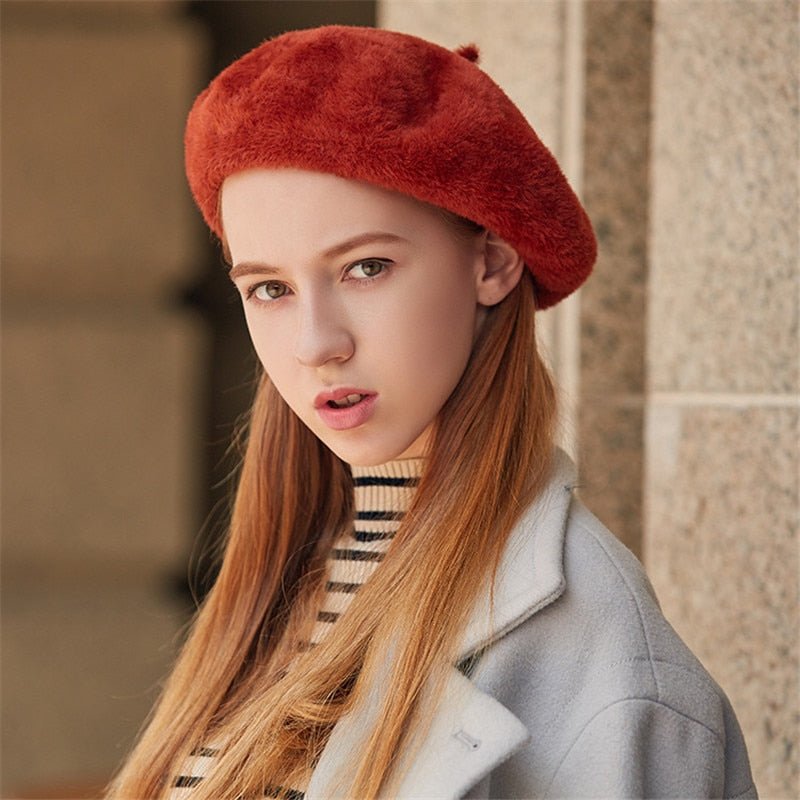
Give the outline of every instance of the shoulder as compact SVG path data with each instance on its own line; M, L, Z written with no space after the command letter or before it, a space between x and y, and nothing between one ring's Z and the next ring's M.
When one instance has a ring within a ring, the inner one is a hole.
M542 792L548 786L579 793L579 780L602 781L597 770L608 773L611 783L604 788L611 797L624 792L654 791L672 781L674 790L698 792L695 796L736 796L752 789L745 747L728 699L663 616L652 587L636 557L575 498L565 520L562 551L563 592L546 607L537 611L487 649L474 676L476 684L508 706L531 731L531 746L523 758L507 764L505 789L514 797L523 781L537 774L536 786L524 785L524 790ZM613 764L652 761L646 773L653 786L615 784L628 778L614 772ZM530 564L533 581L537 565ZM686 776L694 767L699 774Z
M590 670L575 677L590 684L592 694L602 697L606 703L629 699L648 700L695 719L724 741L725 722L722 712L727 700L723 692L664 617L652 586L640 562L580 501L574 500L570 511L564 544L565 592L551 608L553 632L557 627L562 632L556 654L558 658L568 657L568 651L581 653L580 659ZM567 629L575 632L566 639L562 635Z
M510 680L528 680L546 684L554 694L568 693L571 707L585 695L585 703L594 709L627 698L647 699L673 706L678 710L706 711L710 727L715 728L711 707L722 692L665 619L641 563L577 500L573 500L567 517L561 554L564 588L560 595L496 642L484 655L484 660L508 666ZM537 565L530 564L531 580L535 580Z

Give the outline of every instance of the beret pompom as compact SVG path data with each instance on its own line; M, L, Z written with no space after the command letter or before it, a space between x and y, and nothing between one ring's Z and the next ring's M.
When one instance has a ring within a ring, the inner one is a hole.
M291 167L330 173L398 191L475 221L516 247L533 275L538 308L549 307L576 289L589 275L596 256L596 243L590 221L555 160L518 109L495 82L478 67L479 48L470 43L453 51L410 35L372 28L333 25L284 33L261 44L223 70L195 100L185 129L185 165L191 191L209 227L220 239L219 194L224 178L244 169Z

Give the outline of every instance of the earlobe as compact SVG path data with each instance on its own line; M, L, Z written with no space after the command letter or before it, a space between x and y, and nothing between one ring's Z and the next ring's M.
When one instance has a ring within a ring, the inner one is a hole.
M516 250L503 239L488 230L485 234L482 256L482 267L477 277L477 298L480 305L493 306L500 302L512 291L519 281L525 266L522 258Z

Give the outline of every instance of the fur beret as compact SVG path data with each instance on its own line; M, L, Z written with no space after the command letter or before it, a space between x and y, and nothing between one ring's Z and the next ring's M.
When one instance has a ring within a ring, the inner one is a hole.
M509 97L477 66L478 50L473 44L452 51L414 36L379 29L334 25L289 32L262 43L221 72L197 98L189 114L185 134L185 166L192 193L211 230L220 238L219 193L225 177L248 168L296 167L364 181L408 195L476 221L515 246L533 275L538 308L549 307L577 288L589 274L596 256L596 244L590 221L555 160Z

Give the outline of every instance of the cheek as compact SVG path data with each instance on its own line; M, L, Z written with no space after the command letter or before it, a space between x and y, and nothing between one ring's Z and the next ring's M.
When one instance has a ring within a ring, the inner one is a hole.
M430 343L437 346L442 353L453 352L462 352L470 349L472 331L474 329L477 304L474 291L464 274L464 270L452 268L445 273L449 279L437 283L434 291L421 295L420 301L414 311L414 327L424 332Z
M266 321L258 311L244 313L248 329L253 347L260 362L272 381L277 385L286 371L286 358L291 354L289 349L285 344L285 332L281 331L279 321L275 320Z
M454 279L437 285L436 289L417 292L412 300L389 311L379 324L396 344L391 348L396 362L391 367L409 376L412 392L444 401L460 378L471 352L477 307L473 292L465 281Z

